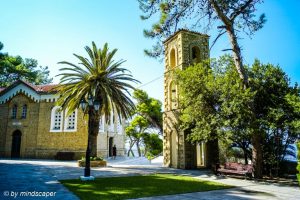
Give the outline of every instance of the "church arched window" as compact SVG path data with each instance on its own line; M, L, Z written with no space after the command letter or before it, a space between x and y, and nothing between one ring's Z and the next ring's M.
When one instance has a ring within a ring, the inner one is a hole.
M170 52L170 57L169 55L170 61L170 67L172 68L176 67L176 52L174 48L172 48Z
M115 132L114 116L113 111L111 111L111 112L110 118L109 122L108 127L108 131L110 132Z
M100 118L99 125L99 132L104 132L105 130L105 119L104 115Z
M51 124L50 131L53 132L61 132L62 130L62 126L63 114L61 108L62 107L56 106L51 110Z
M15 104L12 108L12 119L16 119L17 117L17 112L18 106Z
M201 59L200 54L200 48L197 46L193 46L192 49L191 54L192 62L195 63L199 63Z
M72 112L69 116L65 118L64 130L67 131L76 131L77 127L77 108L76 110Z
M121 120L120 117L117 117L117 133L119 134L123 134L123 128L122 124L123 120L121 116Z
M25 119L27 116L27 105L25 105L27 104L23 105L22 110L22 119Z
M170 109L176 109L177 107L177 95L176 86L173 81L170 83Z

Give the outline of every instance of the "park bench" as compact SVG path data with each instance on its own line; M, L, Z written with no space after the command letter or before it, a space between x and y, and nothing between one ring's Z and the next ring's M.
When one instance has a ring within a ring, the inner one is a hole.
M217 172L220 174L238 175L244 175L247 180L247 177L252 177L253 167L251 164L246 165L239 163L228 162L222 167L217 169Z
M55 159L58 160L74 160L75 153L73 152L64 152L60 151L62 152L57 152L55 156Z

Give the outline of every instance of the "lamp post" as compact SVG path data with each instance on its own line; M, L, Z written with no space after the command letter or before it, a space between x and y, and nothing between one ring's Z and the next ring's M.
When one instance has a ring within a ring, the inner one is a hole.
M86 157L85 163L84 176L79 177L84 181L89 180L94 180L94 177L90 175L90 150L91 146L90 144L91 126L92 126L90 118L91 114L98 111L100 107L100 102L96 100L93 100L92 96L89 96L87 101L84 99L83 98L80 102L80 106L83 111L86 111L84 110L88 109L89 120L88 125L88 141L87 145L86 154L85 159Z

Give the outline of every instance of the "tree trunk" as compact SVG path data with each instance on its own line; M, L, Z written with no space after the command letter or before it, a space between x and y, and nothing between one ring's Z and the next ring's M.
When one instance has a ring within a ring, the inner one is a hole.
M262 178L263 164L262 149L261 142L262 144L262 139L260 134L258 133L254 133L252 137L252 144L253 146L252 155L253 153L252 157L254 172L254 177L257 178Z
M139 157L141 157L141 152L139 144L139 140L138 142L137 140L136 145L138 152Z
M244 88L245 89L249 87L248 77L245 71L242 60L241 51L237 41L237 38L234 29L234 19L230 19L224 14L220 8L218 1L214 0L209 0L210 3L216 12L216 13L218 17L223 23L230 40L231 46L232 48L235 65L237 71L241 80L242 80ZM256 141L256 142L253 146L253 150L252 155L254 162L253 162L255 170L255 174L259 179L262 175L262 151L259 141L260 143L259 137L257 137L256 133L253 133L253 140L252 142Z
M216 13L218 17L223 23L227 33L228 33L230 41L232 48L235 65L235 66L240 77L245 87L245 89L248 85L248 77L244 69L242 60L241 51L237 41L237 38L234 29L234 20L230 20L222 11L218 2L214 0L209 0L210 3L216 12Z
M90 156L93 157L97 157L97 138L99 130L99 121L100 117L98 113L94 112L94 109L90 108L89 111L89 125L88 130L90 137L90 151L91 149Z
M229 36L230 42L232 47L233 55L234 60L236 69L239 75L239 76L243 83L245 88L249 87L248 86L248 77L245 71L242 60L241 51L237 41L237 38L233 27L228 27L227 32Z
M97 135L90 135L90 148L91 152L90 155L92 157L97 157Z
M211 140L206 143L206 151L207 153L206 160L207 158L206 163L207 167L215 171L217 166L219 165L219 152L218 139L213 139L215 140Z
M247 151L244 147L243 149L244 157L245 166L246 165L248 164L248 160Z
M132 154L134 158L134 152L133 154L132 147L133 147L135 142L131 140L130 143L129 149L127 154L128 158L130 155L130 151Z

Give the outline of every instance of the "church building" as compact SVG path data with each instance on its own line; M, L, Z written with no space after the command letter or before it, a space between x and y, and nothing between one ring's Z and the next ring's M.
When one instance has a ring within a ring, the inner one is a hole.
M208 154L209 145L204 143L192 144L186 140L188 132L179 131L178 124L178 120L180 113L178 98L180 90L174 82L173 79L172 72L176 69L184 70L186 68L205 59L209 59L209 36L207 35L182 29L178 31L166 40L164 41L165 55L164 89L164 105L163 128L163 145L164 165L169 167L187 169L192 169L206 167L210 167L210 158Z
M55 104L58 98L58 94L55 90L55 85L33 85L20 80L5 88L0 88L0 157L29 158L41 158L54 159L58 152L74 152L74 159L78 159L85 155L87 145L88 127L86 118L81 109L76 109L71 115L67 116L65 110L62 110ZM99 130L99 134L97 138L97 150L98 156L107 157L112 156L112 146L116 145L118 155L125 155L125 142L124 119L121 124L118 120L111 120L111 124L104 124L104 116L100 119Z

